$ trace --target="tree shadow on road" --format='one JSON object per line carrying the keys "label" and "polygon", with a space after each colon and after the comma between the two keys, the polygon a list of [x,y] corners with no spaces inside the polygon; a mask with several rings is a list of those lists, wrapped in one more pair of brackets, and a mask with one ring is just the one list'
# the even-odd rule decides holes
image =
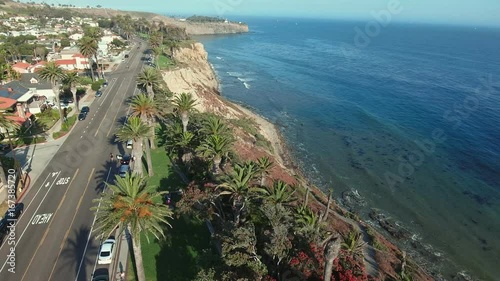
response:
{"label": "tree shadow on road", "polygon": [[113,161],[109,160],[103,165],[95,172],[95,176],[94,178],[97,182],[96,189],[95,187],[96,192],[100,193],[104,191],[106,182],[110,183],[110,184],[114,182],[116,171],[118,171],[119,163],[116,159],[116,157]]}
{"label": "tree shadow on road", "polygon": [[[93,272],[87,272],[88,265],[93,266],[97,255],[99,244],[91,237],[88,245],[88,249],[85,251],[87,244],[87,239],[89,239],[90,229],[89,227],[83,226],[73,232],[68,239],[61,254],[61,258],[59,259],[62,263],[61,267],[66,268],[73,268],[75,277],[78,274],[77,280],[89,280],[89,277]],[[86,256],[83,256],[84,252]]]}

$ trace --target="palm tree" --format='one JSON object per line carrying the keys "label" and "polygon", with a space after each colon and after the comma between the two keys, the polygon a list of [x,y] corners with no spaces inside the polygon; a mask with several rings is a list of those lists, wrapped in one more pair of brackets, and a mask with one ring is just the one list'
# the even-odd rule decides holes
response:
{"label": "palm tree", "polygon": [[200,130],[200,132],[207,136],[213,135],[224,136],[229,135],[230,131],[227,125],[226,125],[221,117],[215,115],[211,115],[213,116],[210,116],[206,119],[202,121],[202,126]]}
{"label": "palm tree", "polygon": [[130,101],[131,115],[135,117],[139,117],[152,128],[151,129],[149,140],[150,145],[151,149],[156,149],[155,140],[155,120],[160,117],[161,117],[161,113],[156,104],[154,100],[149,96],[142,94],[140,94],[133,97]]}
{"label": "palm tree", "polygon": [[149,234],[151,234],[157,239],[161,239],[165,237],[164,230],[164,226],[170,226],[168,219],[172,219],[172,211],[165,205],[160,203],[164,192],[157,192],[156,186],[147,186],[147,178],[128,174],[123,178],[117,176],[114,184],[105,183],[110,190],[104,193],[100,199],[94,199],[94,203],[99,205],[90,209],[96,212],[96,227],[94,231],[98,232],[104,236],[112,235],[118,227],[122,232],[127,228],[132,238],[132,245],[135,261],[137,276],[139,281],[146,281],[142,255],[140,239],[143,233],[149,243]]}
{"label": "palm tree", "polygon": [[272,167],[274,163],[267,157],[263,156],[265,157],[262,157],[257,160],[258,170],[260,174],[260,184],[261,186],[265,186],[265,184],[266,176],[269,175],[270,170]]}
{"label": "palm tree", "polygon": [[94,81],[95,77],[91,60],[97,53],[98,49],[98,44],[91,37],[85,36],[80,39],[78,43],[80,52],[83,56],[87,57],[88,63],[88,65],[91,71],[92,80]]}
{"label": "palm tree", "polygon": [[[85,30],[84,35],[90,38],[91,41],[98,46],[98,44],[101,39],[103,35],[103,34],[102,30],[98,27],[90,27]],[[99,68],[98,55],[97,49],[96,52],[94,54],[95,61],[97,65],[98,69]],[[104,78],[103,70],[102,65],[100,67],[102,78]]]}
{"label": "palm tree", "polygon": [[[122,126],[117,130],[116,135],[119,141],[126,142],[131,139],[133,143],[132,154],[135,159],[133,167],[134,174],[142,175],[143,173],[142,161],[143,151],[143,146],[144,138],[149,137],[150,127],[146,124],[138,117],[131,117],[127,119],[127,123]],[[151,163],[148,163],[148,170],[152,169]],[[148,151],[145,153],[149,153]],[[148,147],[145,148],[148,149]]]}
{"label": "palm tree", "polygon": [[226,157],[231,150],[232,140],[230,137],[221,135],[211,135],[206,138],[197,149],[197,150],[202,156],[211,160],[212,162],[212,173],[216,175],[219,173],[220,164],[224,157]]}
{"label": "palm tree", "polygon": [[351,231],[341,244],[341,248],[345,250],[348,254],[355,258],[361,256],[362,256],[362,251],[363,247],[365,244],[364,242],[360,242],[361,233],[357,231]]}
{"label": "palm tree", "polygon": [[59,97],[60,91],[59,82],[65,79],[66,76],[62,68],[55,64],[57,63],[53,62],[47,62],[44,67],[39,70],[38,74],[40,78],[45,80],[50,81],[55,97],[56,105],[58,106],[60,117],[61,123],[65,122],[62,109],[59,102]]}
{"label": "palm tree", "polygon": [[225,195],[229,195],[232,203],[232,208],[234,216],[234,222],[237,226],[240,221],[241,214],[245,209],[251,194],[258,192],[257,188],[253,187],[251,183],[255,175],[255,170],[251,166],[247,165],[235,165],[234,169],[228,182],[220,184],[217,188],[223,189],[223,191],[219,193],[219,196]]}
{"label": "palm tree", "polygon": [[281,204],[284,205],[288,205],[297,199],[293,196],[296,191],[296,189],[291,188],[288,184],[280,180],[274,181],[273,188],[267,188],[263,189],[263,198],[268,201],[275,205]]}
{"label": "palm tree", "polygon": [[189,114],[196,104],[196,100],[194,100],[191,93],[181,93],[181,94],[175,97],[173,102],[176,109],[181,119],[183,126],[183,132],[187,131],[188,121],[189,123]]}
{"label": "palm tree", "polygon": [[79,77],[77,72],[68,72],[65,77],[63,81],[63,83],[69,87],[74,99],[76,107],[76,113],[78,113],[80,111],[79,106],[79,102],[77,98],[77,91],[76,87],[78,82],[79,82]]}
{"label": "palm tree", "polygon": [[155,68],[147,67],[138,75],[137,80],[137,82],[140,87],[145,88],[148,94],[151,98],[154,98],[155,92],[154,94],[154,89],[160,86],[160,81],[161,83],[162,79],[160,74]]}

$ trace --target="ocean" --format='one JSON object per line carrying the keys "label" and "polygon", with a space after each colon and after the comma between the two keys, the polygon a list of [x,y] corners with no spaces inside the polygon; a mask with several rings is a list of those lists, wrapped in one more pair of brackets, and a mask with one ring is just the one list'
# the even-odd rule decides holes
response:
{"label": "ocean", "polygon": [[371,224],[378,225],[369,215],[372,208],[389,217],[412,235],[397,242],[429,270],[448,279],[458,272],[464,272],[476,279],[498,280],[500,270],[500,29],[480,27],[425,25],[393,23],[379,29],[365,31],[366,22],[357,22],[256,17],[236,19],[248,23],[251,31],[246,34],[195,38],[204,44],[221,84],[222,95],[230,100],[243,104],[277,124],[286,139],[294,157],[309,180],[324,190],[333,186],[337,200],[346,207],[355,211]]}

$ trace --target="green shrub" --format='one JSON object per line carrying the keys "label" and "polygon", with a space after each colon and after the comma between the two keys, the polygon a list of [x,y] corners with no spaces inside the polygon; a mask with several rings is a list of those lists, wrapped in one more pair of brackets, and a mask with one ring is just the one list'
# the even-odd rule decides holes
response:
{"label": "green shrub", "polygon": [[84,76],[80,76],[82,77],[79,77],[79,83],[82,85],[91,85],[92,83],[92,78]]}
{"label": "green shrub", "polygon": [[60,132],[55,132],[53,133],[53,137],[54,139],[58,139],[58,138],[63,136],[68,132],[58,131]]}
{"label": "green shrub", "polygon": [[92,83],[91,88],[94,92],[95,91],[99,90],[102,86],[104,82],[104,80],[103,79],[99,79],[99,80]]}

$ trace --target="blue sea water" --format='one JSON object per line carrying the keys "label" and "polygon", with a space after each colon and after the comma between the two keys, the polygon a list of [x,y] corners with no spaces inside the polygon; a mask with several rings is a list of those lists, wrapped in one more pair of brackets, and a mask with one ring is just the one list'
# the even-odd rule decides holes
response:
{"label": "blue sea water", "polygon": [[[221,84],[222,95],[231,100],[247,105],[279,126],[307,177],[322,189],[333,187],[340,202],[355,208],[366,219],[371,208],[376,208],[396,220],[413,234],[412,239],[400,241],[426,268],[447,278],[462,269],[477,279],[498,280],[500,270],[500,30],[484,28],[399,24],[394,23],[382,28],[379,34],[357,45],[355,27],[363,30],[366,23],[299,19],[244,18],[251,31],[247,34],[196,38],[204,44]],[[341,199],[355,190],[361,197],[351,203]]]}

